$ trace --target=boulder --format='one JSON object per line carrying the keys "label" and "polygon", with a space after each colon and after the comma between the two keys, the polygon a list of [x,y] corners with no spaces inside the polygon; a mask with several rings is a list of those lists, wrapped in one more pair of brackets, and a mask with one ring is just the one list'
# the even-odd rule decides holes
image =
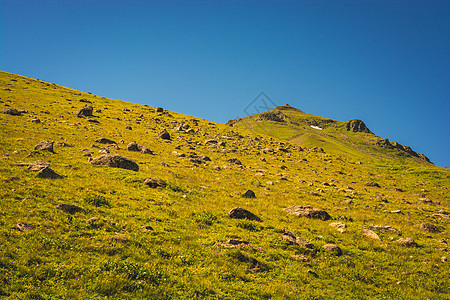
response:
{"label": "boulder", "polygon": [[79,117],[85,116],[87,117],[92,116],[93,111],[93,107],[91,106],[86,106],[84,107],[79,109],[76,114],[78,118]]}
{"label": "boulder", "polygon": [[21,116],[21,114],[25,111],[21,111],[13,108],[5,108],[1,111],[5,114],[8,114],[14,116]]}
{"label": "boulder", "polygon": [[39,143],[35,146],[34,150],[43,150],[48,151],[54,153],[53,147],[54,143],[55,142],[47,140]]}
{"label": "boulder", "polygon": [[161,107],[157,107],[156,110],[156,112],[161,113],[165,110]]}
{"label": "boulder", "polygon": [[29,231],[33,229],[33,226],[27,223],[23,222],[19,223],[18,223],[12,228],[23,232],[25,232]]}
{"label": "boulder", "polygon": [[94,142],[105,144],[118,144],[115,141],[102,137],[98,139]]}
{"label": "boulder", "polygon": [[396,241],[396,242],[403,246],[408,247],[416,247],[418,246],[416,242],[411,238],[401,238]]}
{"label": "boulder", "polygon": [[252,190],[248,190],[241,196],[244,198],[256,198],[255,194]]}
{"label": "boulder", "polygon": [[421,230],[427,231],[431,233],[436,233],[440,232],[439,228],[435,225],[430,223],[425,223],[425,222],[421,224],[420,227]]}
{"label": "boulder", "polygon": [[93,165],[105,165],[111,167],[126,169],[134,171],[139,171],[139,166],[133,161],[129,159],[116,154],[105,154],[95,158],[91,161],[92,166]]}
{"label": "boulder", "polygon": [[158,137],[165,140],[169,140],[171,139],[170,134],[166,131],[168,130],[164,129],[162,130],[158,133]]}
{"label": "boulder", "polygon": [[304,206],[296,205],[295,206],[287,207],[282,210],[288,214],[290,214],[299,217],[306,217],[308,218],[326,220],[331,219],[331,217],[326,211],[308,206]]}
{"label": "boulder", "polygon": [[74,213],[83,211],[84,210],[80,207],[76,205],[70,204],[58,204],[56,207],[56,209],[58,209],[70,214],[74,214]]}
{"label": "boulder", "polygon": [[49,167],[47,166],[40,170],[37,175],[38,178],[49,179],[57,179],[62,178],[62,176],[58,174],[53,170]]}
{"label": "boulder", "polygon": [[236,208],[231,209],[228,214],[229,219],[230,218],[239,219],[245,219],[257,221],[261,221],[261,219],[257,216],[251,212],[245,209],[240,207],[236,207]]}
{"label": "boulder", "polygon": [[127,150],[130,151],[140,151],[139,146],[135,141],[130,142],[127,146]]}
{"label": "boulder", "polygon": [[381,239],[378,234],[373,231],[366,229],[364,229],[363,232],[364,235],[369,238],[377,240],[381,240]]}
{"label": "boulder", "polygon": [[242,165],[241,161],[239,159],[235,158],[230,158],[232,159],[228,159],[228,162],[233,164]]}
{"label": "boulder", "polygon": [[313,244],[298,236],[296,234],[285,229],[282,229],[282,233],[281,238],[289,244],[292,245],[297,245],[311,249],[315,246]]}
{"label": "boulder", "polygon": [[167,184],[164,180],[160,179],[147,178],[146,180],[145,178],[144,184],[148,185],[151,188],[164,188],[168,185]]}
{"label": "boulder", "polygon": [[334,244],[327,244],[322,247],[327,251],[328,251],[337,256],[341,256],[342,255],[342,251],[341,248]]}
{"label": "boulder", "polygon": [[378,187],[379,189],[380,185],[378,183],[374,182],[368,182],[367,181],[366,186],[373,187]]}

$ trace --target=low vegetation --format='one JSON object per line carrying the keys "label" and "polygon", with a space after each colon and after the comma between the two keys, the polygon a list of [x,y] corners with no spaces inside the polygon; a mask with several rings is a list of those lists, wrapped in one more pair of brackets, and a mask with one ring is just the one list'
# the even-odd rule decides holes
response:
{"label": "low vegetation", "polygon": [[[31,78],[0,72],[0,139],[0,298],[17,299],[314,299],[448,299],[450,274],[448,265],[449,171],[412,156],[398,155],[398,151],[375,145],[377,137],[371,133],[347,131],[344,123],[335,131],[349,136],[347,145],[328,128],[327,137],[315,141],[312,135],[320,130],[312,128],[308,139],[285,139],[294,136],[278,129],[279,120],[293,120],[295,113],[283,107],[280,111],[291,118],[264,119],[265,132],[252,127],[220,124],[153,107],[104,98]],[[294,205],[305,206],[326,211],[332,219],[287,214],[283,209]],[[92,165],[91,160],[109,152],[129,160],[108,165]],[[257,216],[261,221],[227,215],[235,207],[240,207]],[[53,152],[35,146],[44,141],[53,142]],[[307,116],[318,126],[338,126]],[[37,176],[49,168],[59,176]],[[131,141],[143,146],[128,151]],[[255,197],[246,197],[248,190],[254,191]],[[157,137],[165,129],[169,136]],[[94,108],[78,112],[86,106]]]}

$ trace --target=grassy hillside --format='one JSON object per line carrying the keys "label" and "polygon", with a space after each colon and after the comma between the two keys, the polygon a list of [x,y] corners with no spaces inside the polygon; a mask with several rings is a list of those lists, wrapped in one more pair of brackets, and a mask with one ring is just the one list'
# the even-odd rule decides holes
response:
{"label": "grassy hillside", "polygon": [[230,120],[227,124],[237,128],[247,128],[259,133],[264,133],[270,136],[284,140],[290,141],[291,143],[307,147],[322,147],[327,153],[338,154],[342,154],[370,162],[389,160],[393,159],[400,160],[412,160],[424,163],[430,163],[426,156],[415,152],[409,147],[380,138],[371,132],[361,120],[351,120],[347,122],[342,122],[326,118],[305,113],[297,109],[286,104],[275,108],[269,111],[239,119],[234,120]]}
{"label": "grassy hillside", "polygon": [[[237,128],[147,106],[104,98],[41,81],[0,71],[0,109],[10,113],[0,113],[0,298],[13,299],[192,299],[449,299],[448,253],[449,170],[393,155],[388,159],[368,159],[355,149],[358,139],[372,139],[369,134],[355,133],[346,145],[339,139],[334,140],[339,151],[326,150],[321,141],[328,130],[344,130],[335,124],[321,131],[308,127],[304,147],[282,140],[293,135],[276,122],[266,121],[266,134],[254,126]],[[137,163],[139,171],[90,164],[105,152],[121,155]],[[293,216],[282,210],[293,205],[309,206],[324,210],[332,217],[327,220]],[[231,218],[227,215],[235,206],[247,209],[262,221]],[[40,178],[37,161],[43,161],[62,178],[56,179]],[[134,141],[150,149],[153,154],[127,150],[127,146]],[[165,180],[167,187],[152,188],[143,182],[148,178]],[[54,152],[34,149],[41,141],[53,141]],[[77,111],[86,106],[93,106],[93,116],[77,116]],[[61,210],[61,204],[75,204],[79,211],[71,213]],[[117,144],[103,144],[95,141],[102,137],[112,140]],[[401,244],[407,238],[412,238],[417,244],[409,247]],[[171,135],[168,141],[157,136],[164,129]],[[256,198],[242,197],[247,190],[254,191]],[[10,109],[25,110],[13,116]],[[325,153],[310,148],[323,146]],[[342,252],[333,247],[328,244],[338,245]]]}

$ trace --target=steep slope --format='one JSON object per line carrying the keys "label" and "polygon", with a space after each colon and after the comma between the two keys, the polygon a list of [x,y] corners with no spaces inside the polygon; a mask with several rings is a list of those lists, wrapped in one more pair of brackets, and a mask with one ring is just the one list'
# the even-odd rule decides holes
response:
{"label": "steep slope", "polygon": [[364,160],[402,158],[410,159],[425,163],[431,163],[425,155],[417,153],[409,147],[379,137],[372,133],[362,121],[357,119],[346,122],[342,122],[308,114],[286,104],[265,112],[239,119],[227,121],[227,124],[236,128],[248,128],[259,133],[265,133],[273,137],[287,140],[293,143],[307,147],[317,146],[322,148],[328,153],[349,155]]}
{"label": "steep slope", "polygon": [[[448,299],[449,269],[446,260],[448,245],[449,170],[406,159],[364,161],[352,154],[360,153],[349,146],[338,154],[313,148],[322,145],[309,138],[311,149],[249,130],[236,128],[157,108],[104,98],[31,78],[0,72],[0,227],[0,296],[10,299],[180,299],[193,298],[216,299],[360,299],[369,298]],[[319,118],[313,126],[330,126],[325,132],[338,124]],[[96,164],[108,159],[109,166]],[[326,211],[307,209],[305,205]],[[337,138],[335,144],[344,147]]]}

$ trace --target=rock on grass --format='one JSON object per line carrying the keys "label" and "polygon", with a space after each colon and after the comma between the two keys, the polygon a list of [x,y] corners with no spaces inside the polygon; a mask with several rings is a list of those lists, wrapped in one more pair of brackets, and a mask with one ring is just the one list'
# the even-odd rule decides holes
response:
{"label": "rock on grass", "polygon": [[257,216],[251,212],[245,209],[240,207],[235,207],[237,208],[233,208],[228,214],[229,218],[240,219],[246,219],[250,220],[261,221],[261,219]]}
{"label": "rock on grass", "polygon": [[304,206],[296,205],[295,206],[287,207],[282,210],[288,214],[289,214],[300,217],[309,217],[307,218],[326,220],[331,219],[331,217],[326,211],[308,206]]}
{"label": "rock on grass", "polygon": [[134,171],[139,171],[139,166],[133,161],[129,159],[116,154],[105,154],[95,158],[91,161],[92,166],[93,165],[103,165],[111,167],[126,169]]}

